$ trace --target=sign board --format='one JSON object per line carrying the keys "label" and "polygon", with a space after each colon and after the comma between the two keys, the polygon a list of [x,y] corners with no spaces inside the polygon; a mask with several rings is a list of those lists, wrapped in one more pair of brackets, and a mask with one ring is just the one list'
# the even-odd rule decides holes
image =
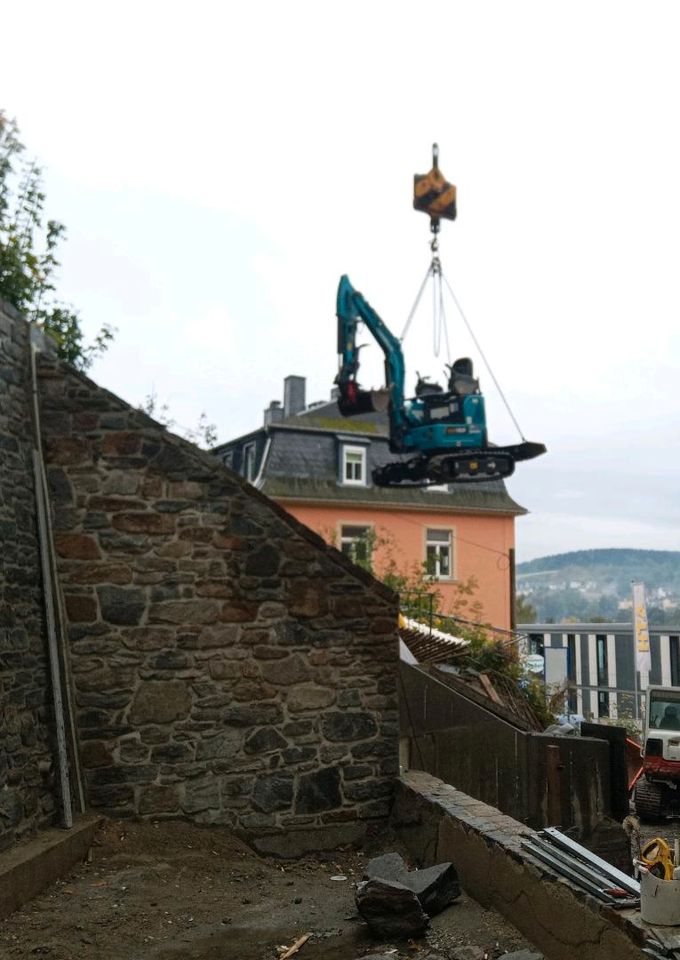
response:
{"label": "sign board", "polygon": [[532,673],[543,674],[545,662],[544,657],[538,654],[533,654],[526,657],[525,660],[526,669]]}

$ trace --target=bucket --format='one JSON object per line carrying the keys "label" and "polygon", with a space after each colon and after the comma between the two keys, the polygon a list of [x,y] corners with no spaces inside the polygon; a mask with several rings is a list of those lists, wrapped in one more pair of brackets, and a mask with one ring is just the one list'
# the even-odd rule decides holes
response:
{"label": "bucket", "polygon": [[647,923],[668,926],[680,925],[680,880],[664,880],[658,878],[640,864],[640,885],[641,919]]}

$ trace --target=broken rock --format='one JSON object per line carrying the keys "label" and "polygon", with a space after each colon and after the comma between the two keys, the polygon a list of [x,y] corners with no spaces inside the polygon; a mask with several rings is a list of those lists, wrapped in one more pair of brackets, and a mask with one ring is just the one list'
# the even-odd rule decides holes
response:
{"label": "broken rock", "polygon": [[446,862],[426,869],[409,871],[403,858],[397,853],[389,853],[373,859],[366,866],[364,874],[365,879],[378,879],[403,885],[416,894],[421,906],[430,917],[436,915],[460,895],[460,887],[456,871],[452,863]]}
{"label": "broken rock", "polygon": [[384,939],[398,938],[402,939],[420,936],[429,925],[429,918],[423,910],[416,894],[401,883],[377,879],[371,879],[358,883],[356,897],[357,909],[374,936]]}

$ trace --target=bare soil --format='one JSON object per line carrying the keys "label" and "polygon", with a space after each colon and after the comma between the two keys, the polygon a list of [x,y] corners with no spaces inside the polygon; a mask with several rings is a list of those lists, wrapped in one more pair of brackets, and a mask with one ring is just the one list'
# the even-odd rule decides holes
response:
{"label": "bare soil", "polygon": [[473,944],[487,950],[490,958],[531,945],[499,915],[480,906],[465,895],[434,919],[426,936],[418,941],[380,943],[370,937],[354,906],[354,886],[368,857],[395,848],[385,837],[365,854],[347,850],[291,862],[262,858],[225,829],[172,822],[156,824],[108,821],[99,833],[90,859],[0,925],[0,956],[5,960],[36,957],[50,960],[273,960],[305,932],[313,934],[296,955],[296,960],[353,960],[365,954],[393,950],[392,957],[455,958],[456,947]]}

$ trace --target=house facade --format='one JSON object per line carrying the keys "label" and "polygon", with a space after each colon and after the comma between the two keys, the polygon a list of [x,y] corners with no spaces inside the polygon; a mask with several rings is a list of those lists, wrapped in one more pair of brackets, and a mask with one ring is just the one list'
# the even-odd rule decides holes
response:
{"label": "house facade", "polygon": [[619,720],[630,718],[639,719],[644,712],[644,684],[680,687],[680,627],[649,627],[651,669],[648,678],[641,675],[636,665],[634,630],[631,623],[581,623],[535,624],[518,625],[518,630],[526,634],[522,652],[544,658],[544,678],[550,687],[565,689],[565,712],[596,720],[602,719]]}
{"label": "house facade", "polygon": [[476,589],[467,602],[479,602],[483,620],[507,630],[511,625],[512,566],[514,553],[514,520],[527,512],[511,498],[502,482],[459,483],[430,488],[382,488],[372,485],[371,470],[394,459],[389,450],[387,414],[370,413],[344,419],[335,400],[306,405],[304,377],[291,376],[284,379],[284,405],[274,400],[265,412],[262,427],[217,447],[214,454],[318,534],[360,563],[368,564],[380,576],[390,570],[414,583],[425,574],[436,579],[443,612],[456,613],[461,586],[474,578]]}

